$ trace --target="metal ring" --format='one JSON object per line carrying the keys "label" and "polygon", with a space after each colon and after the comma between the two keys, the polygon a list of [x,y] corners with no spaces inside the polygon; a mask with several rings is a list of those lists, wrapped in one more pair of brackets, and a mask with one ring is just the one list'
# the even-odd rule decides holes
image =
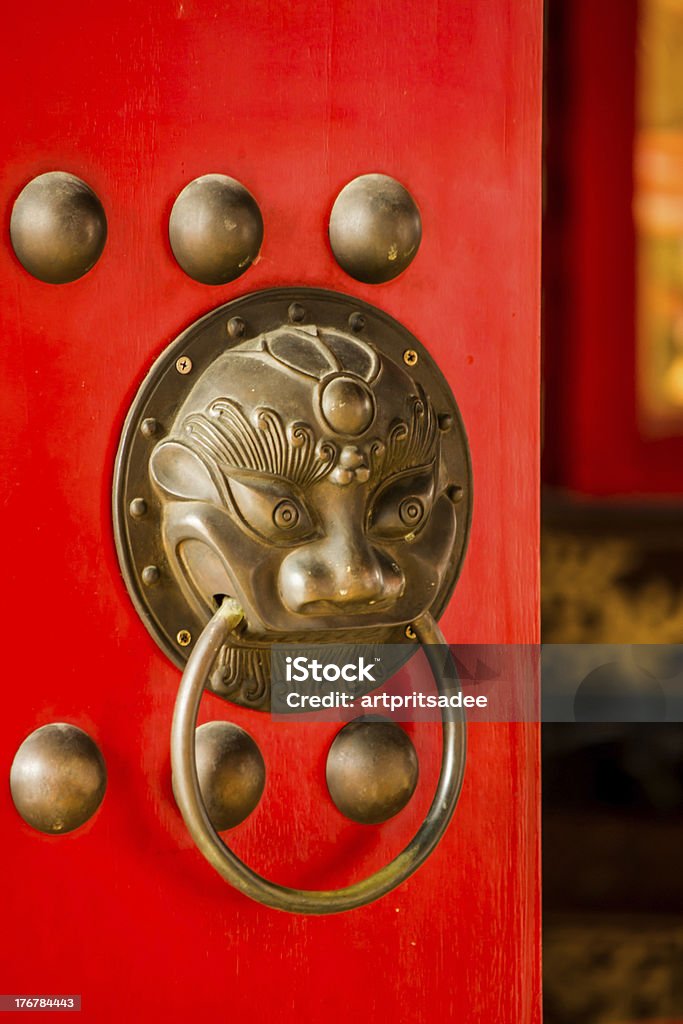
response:
{"label": "metal ring", "polygon": [[[461,709],[450,706],[442,710],[443,749],[441,770],[434,798],[424,821],[411,841],[400,854],[380,870],[359,882],[338,890],[304,890],[281,886],[262,877],[237,857],[216,833],[208,817],[198,782],[195,754],[195,732],[198,710],[208,675],[219,650],[243,617],[243,611],[233,599],[225,599],[198,639],[184,671],[175,706],[171,737],[171,757],[175,797],[188,829],[200,851],[222,877],[246,896],[274,909],[301,914],[330,914],[343,912],[371,903],[389,892],[408,878],[425,861],[441,839],[455,810],[464,777],[466,742],[465,720]],[[456,671],[445,673],[430,645],[446,643],[431,614],[426,613],[414,625],[418,641],[425,646],[439,695],[451,696],[457,689]]]}

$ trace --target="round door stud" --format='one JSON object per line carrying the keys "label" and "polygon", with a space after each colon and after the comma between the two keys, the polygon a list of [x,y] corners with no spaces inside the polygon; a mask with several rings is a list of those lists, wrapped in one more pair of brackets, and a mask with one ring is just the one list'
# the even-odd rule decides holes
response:
{"label": "round door stud", "polygon": [[418,759],[411,739],[403,729],[390,720],[368,715],[355,720],[344,726],[334,739],[328,754],[326,773],[328,789],[335,805],[347,818],[362,824],[379,824],[398,814],[409,803],[417,784],[419,773]]}
{"label": "round door stud", "polygon": [[213,721],[199,727],[195,733],[197,773],[202,796],[213,827],[219,832],[235,827],[247,818],[257,806],[264,790],[266,775],[264,760],[256,743],[248,733],[233,723],[221,721]]}
{"label": "round door stud", "polygon": [[329,226],[330,243],[337,262],[350,276],[365,283],[378,284],[392,280],[408,267],[417,253],[422,235],[422,228],[420,212],[413,198],[406,188],[393,178],[382,174],[367,174],[353,180],[341,190],[332,209]]}
{"label": "round door stud", "polygon": [[73,725],[62,723],[52,723],[39,728],[27,737],[17,751],[10,773],[11,796],[18,812],[24,820],[36,830],[50,834],[63,834],[78,828],[90,819],[102,802],[107,782],[105,762],[97,745],[87,733]]}
{"label": "round door stud", "polygon": [[220,174],[208,174],[193,180],[181,192],[174,203],[169,222],[169,238],[175,259],[188,276],[201,283],[212,285],[225,284],[241,276],[251,265],[259,254],[263,238],[263,219],[255,198],[243,185],[234,179]]}
{"label": "round door stud", "polygon": [[16,256],[27,271],[38,279],[51,284],[64,284],[80,278],[92,268],[102,253],[107,237],[107,222],[103,207],[98,197],[85,182],[69,173],[55,171],[40,175],[28,183],[15,201],[11,216],[10,231],[11,240]]}

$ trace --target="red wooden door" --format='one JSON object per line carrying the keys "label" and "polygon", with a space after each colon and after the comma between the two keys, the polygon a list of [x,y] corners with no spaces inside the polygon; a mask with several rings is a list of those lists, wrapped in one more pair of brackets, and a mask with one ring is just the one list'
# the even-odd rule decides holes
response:
{"label": "red wooden door", "polygon": [[[413,331],[441,366],[459,402],[471,445],[475,493],[472,536],[461,579],[441,624],[448,640],[467,643],[537,642],[538,269],[541,0],[462,0],[442,5],[255,1],[248,5],[201,0],[95,6],[76,0],[66,5],[15,5],[3,16],[0,194],[6,229],[0,250],[2,375],[1,427],[4,711],[0,720],[0,772],[7,780],[16,748],[31,731],[48,722],[73,722],[96,739],[107,763],[109,788],[97,815],[75,832],[54,838],[33,830],[16,814],[7,785],[0,787],[2,920],[0,987],[7,994],[81,993],[84,1016],[92,1021],[209,1019],[212,1015],[282,1021],[532,1022],[539,1019],[538,733],[532,724],[471,725],[465,786],[449,831],[426,865],[398,890],[371,906],[334,917],[313,918],[270,911],[233,892],[197,853],[174,803],[170,783],[169,732],[179,673],[146,633],[123,586],[113,543],[110,509],[113,463],[125,413],[148,366],[181,329],[224,301],[262,288],[295,284],[335,289],[378,305]],[[404,812],[381,827],[353,825],[331,805],[324,781],[326,751],[337,725],[300,729],[205,696],[201,720],[226,718],[247,727],[264,753],[269,779],[260,807],[231,837],[232,846],[255,868],[278,881],[312,887],[347,885],[389,860],[413,834],[431,799],[441,754],[438,725],[408,725],[422,765],[418,792]],[[106,210],[109,237],[100,260],[86,276],[64,285],[44,284],[23,270],[8,239],[11,206],[28,180],[54,169],[73,173],[91,185]],[[189,180],[213,171],[236,177],[258,198],[266,229],[260,260],[239,279],[224,286],[201,285],[181,272],[168,245],[168,219],[174,199]],[[326,234],[330,210],[340,188],[358,175],[378,170],[406,184],[422,212],[423,242],[413,264],[398,279],[378,286],[355,282],[335,263]]]}

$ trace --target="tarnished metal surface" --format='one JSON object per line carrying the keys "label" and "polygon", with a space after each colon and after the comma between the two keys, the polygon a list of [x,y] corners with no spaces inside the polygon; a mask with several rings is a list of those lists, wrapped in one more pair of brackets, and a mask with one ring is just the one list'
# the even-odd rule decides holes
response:
{"label": "tarnished metal surface", "polygon": [[336,736],[328,753],[326,768],[326,779],[330,796],[340,812],[350,819],[363,824],[376,824],[386,821],[400,812],[411,799],[418,781],[419,769],[416,751],[408,734],[396,722],[377,716],[364,716],[345,725]]}
{"label": "tarnished metal surface", "polygon": [[35,829],[50,834],[63,834],[74,830],[89,820],[98,808],[104,796],[107,780],[105,762],[97,745],[87,733],[73,725],[64,723],[51,723],[36,730],[25,739],[17,751],[10,771],[10,788],[15,807],[24,820]]}
{"label": "tarnished metal surface", "polygon": [[48,283],[61,284],[76,280],[92,268],[102,254],[107,236],[107,221],[101,202],[90,186],[74,175],[65,172],[53,171],[38,176],[27,184],[16,199],[11,213],[10,234],[15,254],[26,270],[35,277]]}
{"label": "tarnished metal surface", "polygon": [[[427,611],[437,617],[448,600],[460,568],[469,529],[471,485],[467,443],[453,394],[425,348],[404,328],[376,308],[334,293],[308,289],[284,289],[251,295],[220,308],[196,323],[163,353],[137,395],[125,425],[115,473],[114,510],[119,557],[130,593],[151,633],[177,664],[183,664],[193,643],[181,647],[178,636],[197,638],[223,595],[236,598],[246,615],[241,631],[220,651],[208,688],[232,701],[263,709],[269,706],[269,645],[274,642],[403,642],[406,625]],[[191,361],[192,373],[180,375],[176,368],[180,355]],[[418,356],[409,368],[402,355],[409,349]]]}
{"label": "tarnished metal surface", "polygon": [[410,192],[392,177],[382,174],[367,174],[358,177],[345,186],[338,195],[330,215],[329,234],[331,247],[340,266],[351,276],[360,281],[373,284],[384,283],[396,277],[410,265],[418,250],[422,236],[422,226],[420,212]]}
{"label": "tarnished metal surface", "polygon": [[259,803],[265,785],[266,775],[264,760],[256,743],[246,731],[233,723],[222,721],[211,721],[196,729],[196,759],[199,784],[208,815],[215,830],[220,831],[235,827],[247,818]]}
{"label": "tarnished metal surface", "polygon": [[257,201],[239,181],[221,174],[207,174],[189,183],[181,192],[174,203],[169,222],[169,239],[176,261],[190,277],[204,284],[219,285],[234,280],[246,271],[257,257],[263,240],[263,221]]}

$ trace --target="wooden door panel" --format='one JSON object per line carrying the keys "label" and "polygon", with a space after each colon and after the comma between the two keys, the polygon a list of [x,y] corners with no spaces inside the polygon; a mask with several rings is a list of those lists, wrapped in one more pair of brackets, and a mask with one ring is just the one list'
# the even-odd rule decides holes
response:
{"label": "wooden door panel", "polygon": [[[226,886],[196,851],[175,806],[170,787],[169,732],[179,674],[149,637],[126,595],[114,549],[110,511],[113,462],[126,410],[153,359],[184,327],[222,302],[261,288],[297,284],[331,288],[378,305],[413,331],[438,362],[458,399],[472,449],[475,500],[472,536],[462,576],[441,625],[449,642],[537,642],[538,269],[541,4],[538,0],[379,5],[359,2],[218,4],[215,0],[110,5],[103,9],[75,0],[67,5],[16,6],[3,15],[0,195],[6,228],[0,252],[1,424],[5,709],[0,721],[0,772],[7,778],[15,751],[28,732],[50,721],[73,722],[95,737],[107,761],[109,783],[102,809],[82,830],[60,837],[41,836],[18,819],[7,786],[1,787],[3,926],[0,986],[5,993],[82,993],[84,1016],[94,1021],[204,1018],[217,1013],[280,1021],[404,1021],[531,1022],[539,1019],[538,762],[536,726],[505,723],[471,726],[465,787],[448,834],[426,865],[399,890],[370,907],[335,917],[314,919],[277,913],[250,902]],[[285,725],[207,696],[201,719],[224,718],[247,727],[265,753],[269,784],[259,809],[231,837],[234,848],[259,870],[281,881],[309,886],[342,885],[371,872],[398,851],[419,824],[432,794],[441,749],[438,726],[408,725],[421,759],[421,786],[405,813],[383,826],[353,826],[332,807],[324,783],[325,755],[336,727]],[[88,182],[104,204],[110,234],[95,269],[71,285],[47,285],[27,275],[13,254],[8,231],[12,203],[27,181],[48,170],[67,170]],[[215,170],[243,181],[260,203],[266,230],[260,259],[243,277],[226,286],[203,286],[185,276],[173,259],[166,232],[173,200],[189,180]],[[370,170],[388,173],[409,187],[423,214],[423,243],[411,267],[395,281],[377,287],[352,281],[336,264],[326,236],[330,208],[344,183]]]}

